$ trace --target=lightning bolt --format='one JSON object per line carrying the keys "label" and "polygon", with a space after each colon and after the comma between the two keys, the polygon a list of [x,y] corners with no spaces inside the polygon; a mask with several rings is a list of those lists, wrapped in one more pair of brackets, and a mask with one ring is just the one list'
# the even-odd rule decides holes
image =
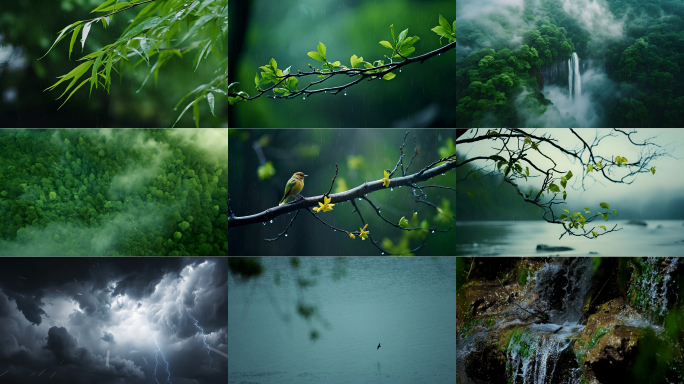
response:
{"label": "lightning bolt", "polygon": [[162,359],[166,365],[167,378],[164,384],[167,382],[171,384],[170,377],[169,365],[165,358],[163,353],[157,342],[156,337],[154,338],[157,348],[155,351],[155,355],[154,355],[156,363],[155,365],[155,369],[154,376],[156,380],[157,371],[157,367],[159,364],[157,357],[158,354],[161,354]]}
{"label": "lightning bolt", "polygon": [[194,321],[195,326],[199,329],[202,334],[203,338],[204,349],[208,350],[207,351],[208,356],[210,360],[210,368],[212,368],[213,360],[210,354],[210,350],[206,342],[206,335],[205,335],[202,327],[198,325],[198,320],[191,316],[188,311],[188,316],[190,316]]}

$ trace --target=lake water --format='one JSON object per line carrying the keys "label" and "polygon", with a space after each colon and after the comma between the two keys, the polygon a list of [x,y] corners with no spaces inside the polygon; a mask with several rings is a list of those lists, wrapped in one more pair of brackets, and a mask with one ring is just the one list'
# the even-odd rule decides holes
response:
{"label": "lake water", "polygon": [[[355,383],[454,383],[456,379],[456,257],[422,257],[400,258],[395,257],[299,258],[301,264],[297,270],[290,266],[290,258],[259,258],[267,270],[257,281],[243,282],[230,274],[228,284],[228,383]],[[297,300],[317,307],[322,319],[313,318],[308,322],[296,313]],[[302,290],[296,284],[299,277],[316,280],[316,285]],[[335,281],[331,276],[332,271],[346,269],[346,275]],[[313,329],[318,330],[319,338],[313,342],[309,336]],[[279,277],[280,285],[273,283]]]}
{"label": "lake water", "polygon": [[[616,223],[618,231],[593,239],[565,235],[559,240],[563,230],[562,226],[541,221],[508,221],[456,222],[456,255],[465,256],[547,256],[551,255],[574,256],[684,256],[684,220],[655,220],[645,221],[648,226],[628,225],[626,220],[608,220],[586,224],[584,228],[590,228],[592,224],[605,226],[610,230]],[[537,252],[536,248],[538,244],[571,247],[572,251]],[[597,228],[595,232],[602,233],[603,229]]]}

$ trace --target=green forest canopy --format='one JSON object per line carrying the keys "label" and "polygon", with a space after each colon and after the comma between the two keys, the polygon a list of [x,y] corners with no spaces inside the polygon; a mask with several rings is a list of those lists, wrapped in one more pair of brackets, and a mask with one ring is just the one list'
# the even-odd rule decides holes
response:
{"label": "green forest canopy", "polygon": [[227,235],[227,148],[219,146],[221,142],[227,143],[227,130],[0,130],[0,251],[0,255],[109,255],[226,255],[228,250]]}
{"label": "green forest canopy", "polygon": [[[654,126],[680,126],[684,113],[684,86],[680,66],[684,59],[684,4],[675,0],[668,0],[644,3],[636,0],[605,0],[615,20],[625,20],[621,39],[595,39],[564,11],[561,0],[540,0],[541,8],[530,0],[523,0],[524,8],[519,16],[520,26],[513,25],[510,19],[496,15],[482,16],[501,28],[484,28],[484,24],[469,20],[458,21],[457,43],[461,46],[476,48],[467,57],[457,56],[457,126],[468,127],[484,124],[503,126],[520,126],[526,122],[519,112],[522,107],[531,114],[539,116],[545,113],[551,102],[539,92],[538,74],[541,68],[558,60],[567,60],[575,50],[583,60],[589,59],[602,68],[617,87],[616,92],[600,96],[605,110],[603,126],[643,127]],[[512,44],[517,33],[524,35],[521,44]],[[567,80],[560,76],[561,85],[567,85]],[[492,44],[491,48],[477,49]]]}

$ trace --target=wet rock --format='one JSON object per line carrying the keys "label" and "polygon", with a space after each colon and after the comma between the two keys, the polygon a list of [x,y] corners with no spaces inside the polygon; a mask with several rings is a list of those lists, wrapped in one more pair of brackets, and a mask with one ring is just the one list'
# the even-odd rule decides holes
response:
{"label": "wet rock", "polygon": [[591,255],[597,255],[600,253],[596,252],[592,252],[594,251],[588,253]]}
{"label": "wet rock", "polygon": [[550,246],[542,244],[538,244],[536,248],[537,252],[556,252],[569,251],[574,250],[573,248],[561,246]]}
{"label": "wet rock", "polygon": [[601,337],[589,351],[586,356],[583,366],[586,380],[589,384],[610,383],[623,383],[625,384],[634,382],[630,373],[637,354],[637,348],[638,342],[643,332],[640,328],[625,326],[618,326],[613,330]]}
{"label": "wet rock", "polygon": [[628,225],[632,225],[647,226],[647,223],[643,221],[637,220],[631,220],[626,223]]}

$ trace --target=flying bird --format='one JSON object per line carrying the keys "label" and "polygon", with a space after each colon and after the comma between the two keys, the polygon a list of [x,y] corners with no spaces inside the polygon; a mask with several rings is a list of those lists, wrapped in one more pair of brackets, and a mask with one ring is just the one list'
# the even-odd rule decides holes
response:
{"label": "flying bird", "polygon": [[381,344],[380,346],[380,342],[378,346],[376,349],[376,350],[380,348]]}

